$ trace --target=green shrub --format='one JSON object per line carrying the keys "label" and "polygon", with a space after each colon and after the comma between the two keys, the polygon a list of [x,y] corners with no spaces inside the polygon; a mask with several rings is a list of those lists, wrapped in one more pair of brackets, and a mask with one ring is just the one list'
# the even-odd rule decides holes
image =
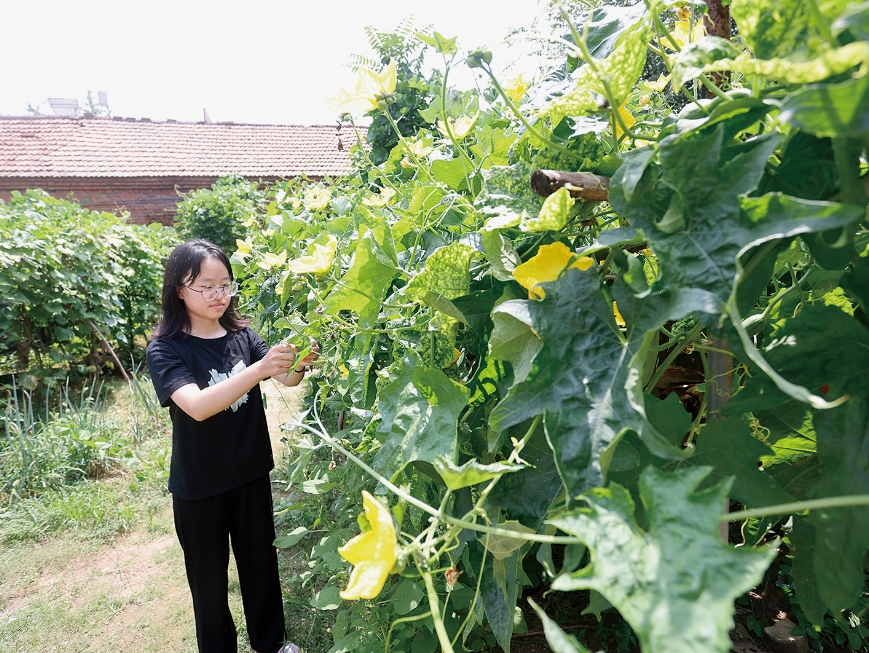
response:
{"label": "green shrub", "polygon": [[178,205],[176,217],[176,225],[184,239],[201,238],[211,241],[220,247],[230,256],[236,249],[236,240],[244,238],[245,230],[244,223],[254,214],[265,193],[259,190],[259,184],[235,175],[220,177],[209,189],[199,189],[186,194]]}
{"label": "green shrub", "polygon": [[157,225],[141,226],[128,224],[123,216],[87,210],[74,202],[53,197],[40,190],[29,190],[24,194],[14,193],[9,203],[0,202],[0,350],[7,353],[5,372],[20,371],[19,384],[33,389],[41,380],[49,383],[94,373],[104,364],[111,364],[96,327],[112,345],[122,361],[128,358],[136,345],[144,345],[144,337],[157,321],[163,263],[177,240],[174,229]]}

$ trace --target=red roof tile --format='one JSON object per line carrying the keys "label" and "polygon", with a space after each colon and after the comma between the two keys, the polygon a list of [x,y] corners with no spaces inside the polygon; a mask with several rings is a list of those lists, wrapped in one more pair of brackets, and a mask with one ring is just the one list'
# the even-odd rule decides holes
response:
{"label": "red roof tile", "polygon": [[78,177],[217,176],[234,172],[249,177],[337,176],[346,171],[349,163],[348,148],[357,141],[353,129],[346,126],[301,126],[159,122],[92,118],[36,117],[0,117],[0,177]]}

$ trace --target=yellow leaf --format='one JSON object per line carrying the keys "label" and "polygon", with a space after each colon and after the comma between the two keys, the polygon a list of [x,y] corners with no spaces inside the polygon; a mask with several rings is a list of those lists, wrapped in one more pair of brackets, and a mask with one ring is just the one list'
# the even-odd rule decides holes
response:
{"label": "yellow leaf", "polygon": [[391,515],[388,510],[369,493],[363,490],[363,505],[365,516],[372,529],[353,538],[344,545],[338,548],[338,553],[354,566],[346,589],[340,592],[341,599],[354,600],[361,598],[370,599],[377,597],[397,559],[397,539]]}
{"label": "yellow leaf", "polygon": [[331,269],[337,249],[338,242],[336,236],[330,235],[326,244],[315,243],[308,247],[308,254],[287,262],[287,268],[292,272],[296,274],[303,274],[307,273],[320,274],[325,274]]}
{"label": "yellow leaf", "polygon": [[545,292],[538,284],[556,280],[567,267],[587,270],[594,265],[594,260],[590,257],[581,257],[570,263],[575,257],[575,252],[559,241],[550,245],[542,245],[535,256],[514,269],[513,275],[517,282],[529,291],[529,298],[535,299],[541,299],[545,297]]}

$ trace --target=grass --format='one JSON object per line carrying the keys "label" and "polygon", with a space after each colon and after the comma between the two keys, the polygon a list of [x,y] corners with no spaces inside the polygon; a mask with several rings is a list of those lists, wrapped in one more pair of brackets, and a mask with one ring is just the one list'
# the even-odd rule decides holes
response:
{"label": "grass", "polygon": [[[98,433],[104,455],[85,467],[86,473],[62,483],[19,485],[27,491],[0,493],[0,651],[14,653],[70,650],[94,653],[122,650],[140,653],[193,653],[197,650],[191,602],[184,569],[183,556],[174,533],[170,496],[166,490],[171,440],[167,410],[158,407],[147,379],[145,383],[132,388],[121,382],[108,382],[96,401],[71,402],[78,414],[65,414],[66,423],[88,423],[87,432]],[[324,634],[334,615],[314,611],[295,579],[308,568],[309,545],[279,554],[289,634],[308,653],[319,653],[331,647],[331,637]],[[37,436],[31,458],[54,453],[61,458],[70,442],[77,446],[83,438],[67,431],[57,443],[59,430],[53,426],[44,428],[35,417],[18,415],[18,423]],[[237,652],[249,653],[237,573],[231,558],[229,604],[238,629]],[[289,463],[278,454],[277,480]]]}

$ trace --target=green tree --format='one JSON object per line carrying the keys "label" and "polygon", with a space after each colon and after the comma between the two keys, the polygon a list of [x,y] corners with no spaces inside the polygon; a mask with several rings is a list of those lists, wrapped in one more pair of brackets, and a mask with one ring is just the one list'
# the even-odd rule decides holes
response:
{"label": "green tree", "polygon": [[177,204],[176,225],[184,239],[201,238],[211,241],[220,247],[229,255],[236,250],[236,240],[244,237],[245,231],[244,223],[254,214],[265,195],[259,188],[259,183],[234,174],[221,177],[208,189],[198,189],[182,195],[182,200]]}
{"label": "green tree", "polygon": [[[387,65],[391,59],[397,63],[397,82],[395,92],[391,97],[388,112],[397,125],[402,136],[409,137],[431,124],[419,113],[427,108],[438,91],[440,71],[432,71],[427,78],[424,72],[424,61],[427,45],[415,35],[412,18],[403,20],[393,31],[379,31],[369,26],[364,29],[369,42],[376,55],[376,60],[355,54],[351,66],[354,71],[363,66],[379,69]],[[399,139],[388,119],[378,109],[368,113],[373,119],[368,129],[366,140],[371,146],[370,158],[378,165],[386,160]]]}

